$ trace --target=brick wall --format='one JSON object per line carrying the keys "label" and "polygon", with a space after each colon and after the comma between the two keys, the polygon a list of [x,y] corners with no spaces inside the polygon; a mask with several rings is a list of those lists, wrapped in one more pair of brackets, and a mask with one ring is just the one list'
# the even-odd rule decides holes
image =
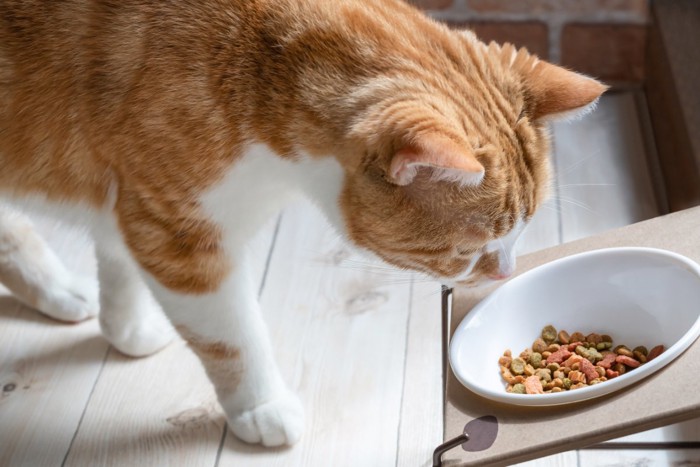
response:
{"label": "brick wall", "polygon": [[602,79],[612,84],[640,83],[644,77],[644,57],[649,18],[649,0],[407,0],[427,11],[432,16],[453,26],[470,28],[484,41],[511,42],[519,46],[524,46],[541,57]]}

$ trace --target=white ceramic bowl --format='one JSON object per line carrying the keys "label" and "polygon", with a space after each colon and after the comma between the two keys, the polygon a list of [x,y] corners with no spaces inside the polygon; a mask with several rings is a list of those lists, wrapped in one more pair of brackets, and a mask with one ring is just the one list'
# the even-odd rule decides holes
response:
{"label": "white ceramic bowl", "polygon": [[[643,248],[612,248],[593,251],[560,259],[533,269],[504,284],[470,311],[457,328],[451,341],[449,354],[451,366],[458,380],[470,390],[489,399],[511,404],[537,406],[564,404],[597,397],[623,388],[652,374],[671,362],[695,341],[700,333],[700,266],[686,257],[663,250]],[[506,349],[511,349],[515,356],[531,344],[547,324],[572,332],[610,334],[616,343],[633,347],[644,344],[648,349],[662,343],[667,349],[660,356],[634,370],[600,384],[571,391],[539,395],[507,394],[497,361]]]}

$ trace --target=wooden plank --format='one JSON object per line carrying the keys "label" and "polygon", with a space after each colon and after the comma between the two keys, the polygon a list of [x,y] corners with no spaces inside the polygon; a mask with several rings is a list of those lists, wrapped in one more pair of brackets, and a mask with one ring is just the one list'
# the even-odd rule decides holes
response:
{"label": "wooden plank", "polygon": [[[23,466],[56,465],[63,460],[103,363],[108,345],[100,336],[96,319],[75,325],[63,324],[46,318],[38,312],[21,305],[7,294],[0,297],[0,428],[0,465],[19,465]],[[95,267],[91,244],[84,236],[71,229],[61,228],[54,221],[33,217],[37,228],[70,270],[94,275]]]}
{"label": "wooden plank", "polygon": [[103,465],[129,466],[138,465],[214,465],[218,446],[222,435],[224,420],[212,387],[198,361],[180,339],[154,356],[138,360],[128,358],[111,349],[103,370],[85,412],[84,418],[65,463],[66,466]]}
{"label": "wooden plank", "polygon": [[696,449],[669,449],[653,450],[620,450],[612,452],[609,450],[583,450],[579,451],[580,466],[591,467],[612,467],[633,466],[656,467],[681,466],[693,466],[700,465],[700,450]]}
{"label": "wooden plank", "polygon": [[648,444],[679,443],[700,443],[700,419],[694,419],[688,421],[638,433],[613,440],[605,444],[625,443]]}
{"label": "wooden plank", "polygon": [[290,387],[299,394],[306,409],[306,429],[301,441],[290,449],[266,450],[241,443],[229,434],[222,451],[219,466],[281,466],[322,465],[345,466],[370,465],[395,465],[401,396],[403,388],[404,355],[409,302],[410,277],[404,274],[385,276],[386,270],[369,268],[355,260],[318,213],[307,204],[298,204],[285,211],[261,301],[279,366]]}
{"label": "wooden plank", "polygon": [[605,95],[594,112],[575,124],[554,123],[560,205],[562,217],[562,241],[567,242],[655,217],[659,214],[647,166],[645,151],[633,95],[629,93]]}
{"label": "wooden plank", "polygon": [[579,465],[588,467],[590,464],[579,464],[576,450],[566,452],[534,460],[516,464],[512,467],[574,467]]}
{"label": "wooden plank", "polygon": [[397,451],[397,466],[432,466],[432,453],[435,447],[442,443],[443,435],[443,426],[442,413],[443,399],[442,386],[441,287],[438,283],[422,279],[416,276],[412,285],[410,313],[407,329],[406,354]]}
{"label": "wooden plank", "polygon": [[[159,353],[143,359],[131,359],[111,350],[91,398],[86,408],[84,418],[65,462],[66,466],[102,465],[121,466],[147,465],[151,466],[170,465],[214,466],[224,430],[225,420],[213,390],[200,363],[182,340],[178,340]],[[254,270],[260,284],[275,231],[273,222],[252,242]]]}

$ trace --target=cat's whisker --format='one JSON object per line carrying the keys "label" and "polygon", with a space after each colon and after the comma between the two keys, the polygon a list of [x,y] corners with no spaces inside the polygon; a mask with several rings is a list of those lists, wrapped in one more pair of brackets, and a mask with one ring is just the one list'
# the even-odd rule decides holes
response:
{"label": "cat's whisker", "polygon": [[352,263],[352,262],[343,261],[339,263],[336,266],[348,269],[363,270],[367,270],[368,272],[379,273],[387,273],[409,275],[413,274],[413,271],[405,270],[400,269],[387,266],[368,264],[366,264],[359,262]]}
{"label": "cat's whisker", "polygon": [[554,212],[558,214],[562,214],[562,209],[560,205],[555,201],[557,200],[552,198],[541,205],[541,208],[544,208]]}
{"label": "cat's whisker", "polygon": [[592,152],[586,156],[579,159],[577,161],[563,169],[560,172],[562,175],[569,174],[586,162],[592,158],[597,156],[602,153],[601,149],[596,151]]}
{"label": "cat's whisker", "polygon": [[581,187],[598,186],[617,186],[617,184],[609,183],[578,183],[576,184],[567,184],[559,185],[560,188]]}
{"label": "cat's whisker", "polygon": [[565,202],[585,210],[593,214],[597,214],[598,213],[589,206],[584,203],[577,200],[560,197],[558,199],[561,201]]}

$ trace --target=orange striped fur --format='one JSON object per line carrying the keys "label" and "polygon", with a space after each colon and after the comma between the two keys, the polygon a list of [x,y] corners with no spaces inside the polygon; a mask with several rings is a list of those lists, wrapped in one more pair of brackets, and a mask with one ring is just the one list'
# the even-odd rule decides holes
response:
{"label": "orange striped fur", "polygon": [[[442,276],[456,275],[486,243],[507,233],[520,216],[531,217],[545,196],[549,178],[546,118],[592,104],[606,88],[598,82],[540,61],[521,50],[480,43],[471,33],[452,31],[400,0],[218,0],[151,2],[132,0],[69,0],[65,1],[5,0],[0,6],[0,192],[12,197],[39,195],[52,200],[113,209],[127,245],[141,266],[169,288],[194,294],[217,290],[232,266],[224,257],[220,229],[200,208],[198,197],[221,179],[250,142],[265,143],[282,158],[296,158],[301,152],[318,158],[335,157],[346,173],[340,204],[350,239],[393,264]],[[440,173],[456,177],[472,174],[469,184],[440,179]]]}

